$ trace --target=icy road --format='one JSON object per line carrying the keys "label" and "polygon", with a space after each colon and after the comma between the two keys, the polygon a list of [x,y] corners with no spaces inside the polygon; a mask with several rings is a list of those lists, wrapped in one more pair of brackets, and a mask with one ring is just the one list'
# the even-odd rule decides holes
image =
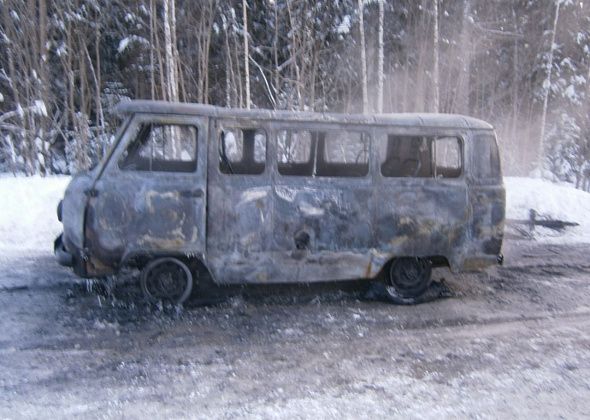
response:
{"label": "icy road", "polygon": [[506,243],[506,265],[478,275],[451,276],[445,271],[435,273],[434,279],[444,278],[456,296],[408,308],[364,299],[365,283],[232,290],[224,302],[202,307],[193,299],[183,311],[153,309],[143,304],[139,290],[132,282],[111,289],[91,288],[59,266],[46,254],[2,257],[0,267],[0,418],[41,417],[149,417],[233,418],[237,417],[288,418],[462,417],[467,416],[497,417],[538,415],[571,418],[590,417],[590,246],[536,245],[530,241]]}

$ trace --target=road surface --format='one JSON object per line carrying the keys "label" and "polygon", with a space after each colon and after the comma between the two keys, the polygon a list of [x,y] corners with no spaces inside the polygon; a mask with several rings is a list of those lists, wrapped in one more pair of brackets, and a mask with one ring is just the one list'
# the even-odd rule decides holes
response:
{"label": "road surface", "polygon": [[248,417],[269,418],[481,417],[534,416],[574,418],[590,417],[590,245],[564,246],[537,244],[533,241],[513,241],[505,243],[506,264],[481,274],[452,275],[444,270],[435,271],[435,280],[443,277],[455,296],[416,306],[400,306],[364,299],[367,283],[325,284],[293,287],[275,286],[230,290],[228,299],[203,307],[198,300],[190,300],[183,310],[147,306],[131,277],[112,287],[88,285],[55,263],[49,253],[0,256],[0,418],[84,416],[92,418],[115,417],[142,418],[155,415],[162,417],[222,418]]}

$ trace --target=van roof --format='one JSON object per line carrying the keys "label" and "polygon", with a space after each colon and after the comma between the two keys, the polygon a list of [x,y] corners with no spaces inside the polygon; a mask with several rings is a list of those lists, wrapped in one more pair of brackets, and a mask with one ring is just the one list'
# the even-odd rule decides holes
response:
{"label": "van roof", "polygon": [[327,122],[357,124],[372,124],[383,125],[432,127],[443,128],[464,128],[494,130],[490,124],[482,120],[467,116],[455,114],[417,113],[361,114],[328,113],[257,109],[248,110],[244,109],[227,108],[209,105],[193,103],[183,103],[147,100],[127,100],[119,103],[115,108],[115,112],[121,114],[144,113],[158,113],[184,115],[195,115],[213,117],[228,117],[251,118],[263,120],[271,120],[309,122]]}

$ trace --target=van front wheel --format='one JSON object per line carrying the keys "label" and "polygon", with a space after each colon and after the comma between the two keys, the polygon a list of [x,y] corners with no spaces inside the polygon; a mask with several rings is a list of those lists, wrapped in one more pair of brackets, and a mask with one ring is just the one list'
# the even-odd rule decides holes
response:
{"label": "van front wheel", "polygon": [[190,296],[193,286],[193,277],[191,272],[187,265],[179,259],[170,257],[156,259],[152,261],[144,267],[141,273],[141,287],[146,297],[153,302],[163,301],[168,303],[181,304]]}
{"label": "van front wheel", "polygon": [[393,298],[416,298],[422,295],[428,288],[431,282],[432,266],[430,260],[423,258],[411,258],[408,257],[395,259],[390,265],[387,291]]}

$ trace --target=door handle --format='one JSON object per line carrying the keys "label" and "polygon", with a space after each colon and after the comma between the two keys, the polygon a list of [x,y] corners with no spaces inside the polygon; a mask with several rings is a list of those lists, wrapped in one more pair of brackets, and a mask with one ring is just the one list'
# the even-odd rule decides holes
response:
{"label": "door handle", "polygon": [[180,196],[188,198],[198,198],[203,197],[204,193],[202,189],[197,189],[195,190],[186,190],[180,191]]}

